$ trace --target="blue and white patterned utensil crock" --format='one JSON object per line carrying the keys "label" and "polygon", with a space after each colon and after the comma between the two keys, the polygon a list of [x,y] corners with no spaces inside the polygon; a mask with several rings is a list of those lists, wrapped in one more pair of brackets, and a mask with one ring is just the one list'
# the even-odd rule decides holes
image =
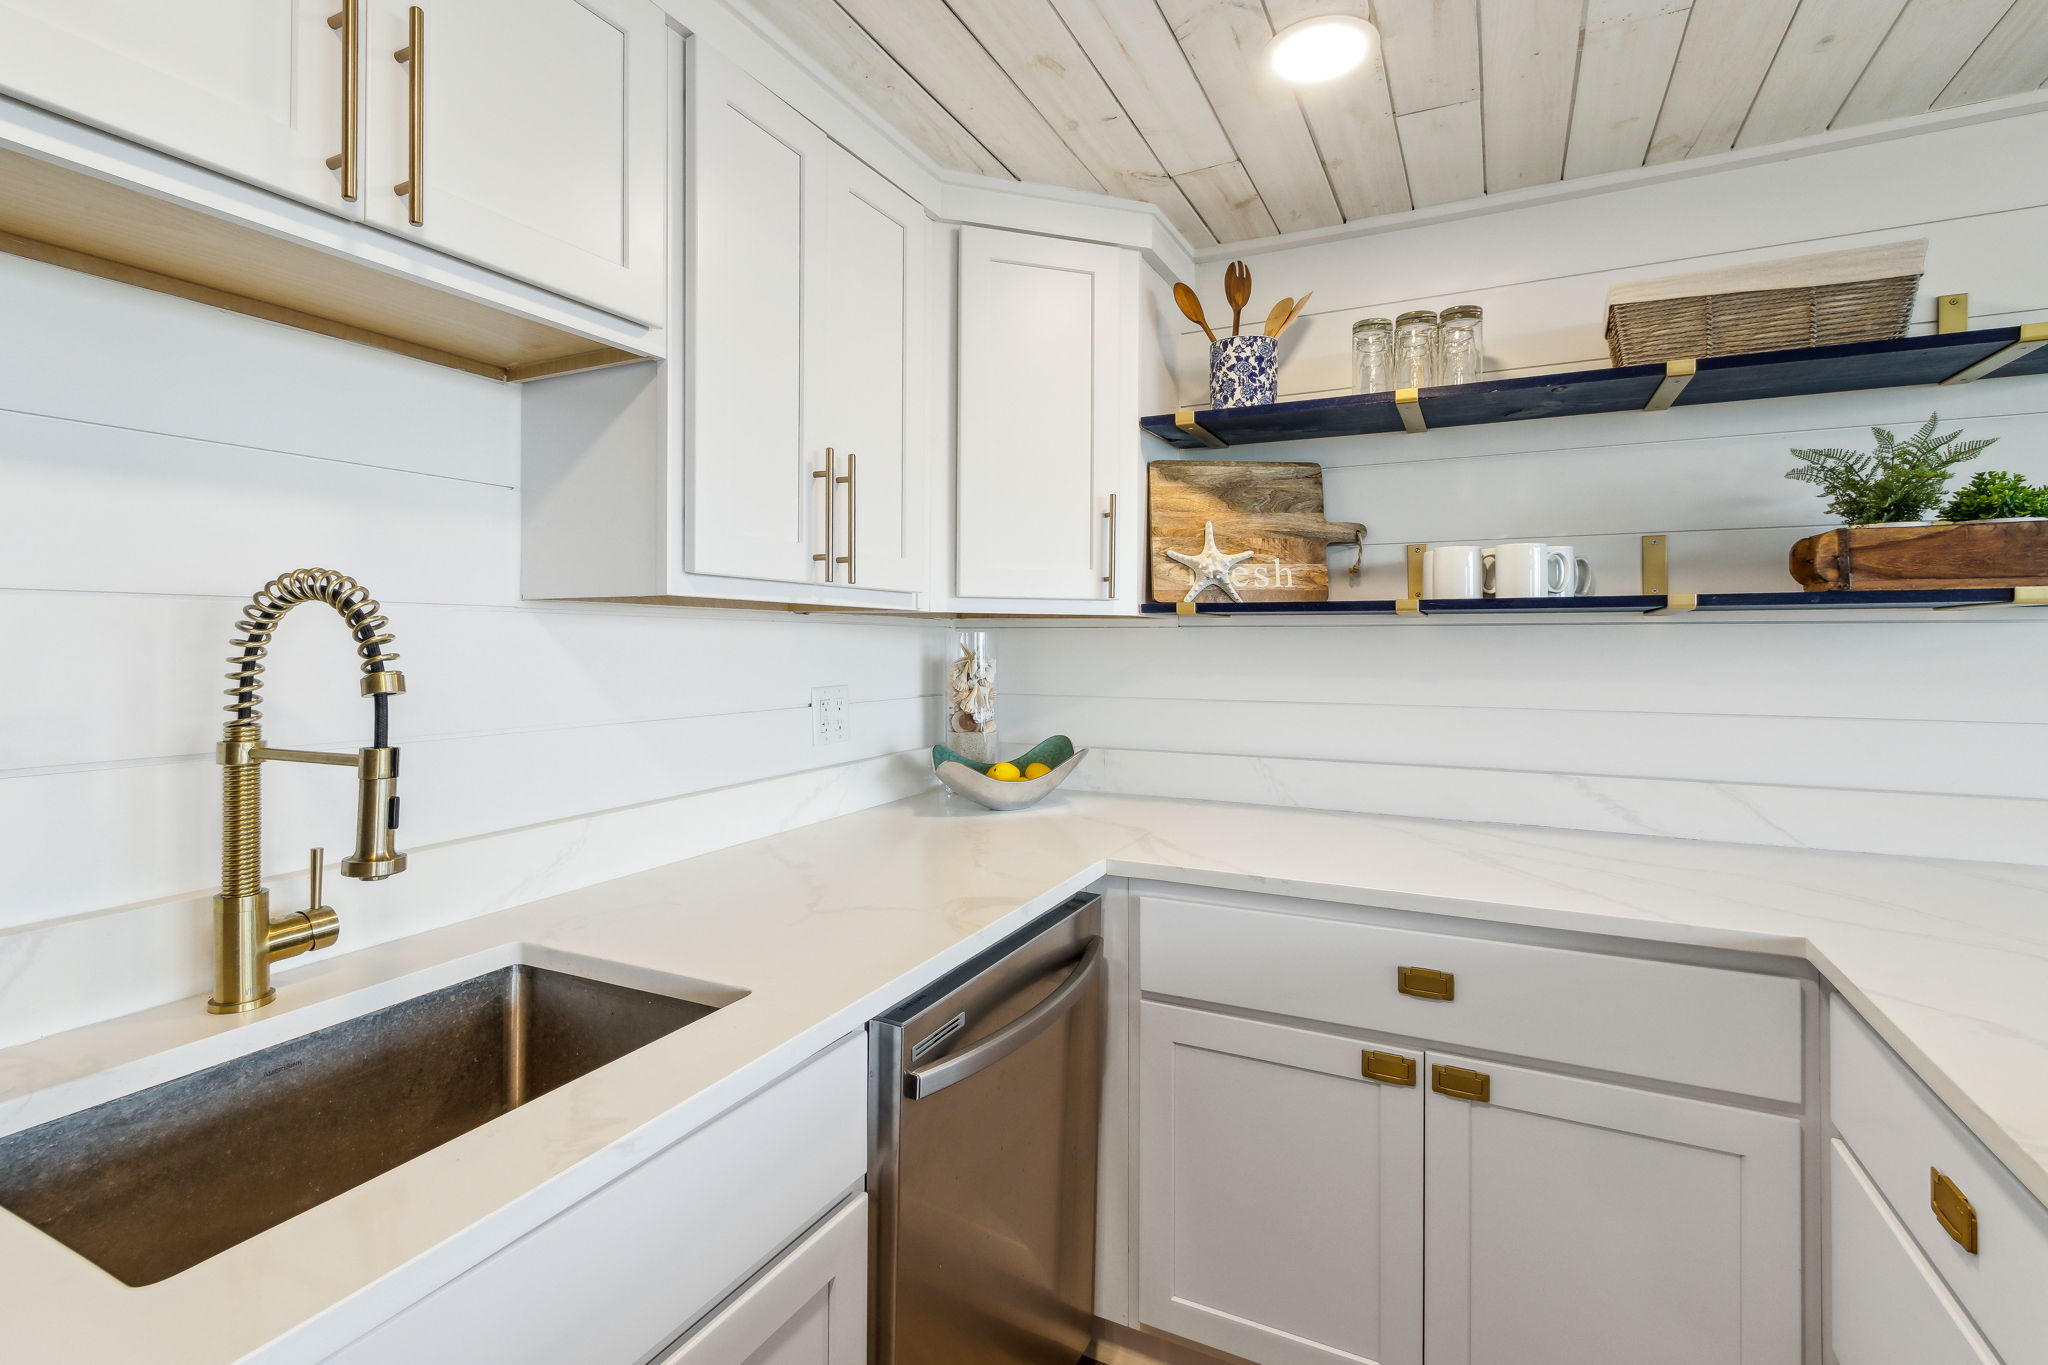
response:
{"label": "blue and white patterned utensil crock", "polygon": [[1210,350],[1211,407],[1222,408],[1270,404],[1277,401],[1276,340],[1263,335],[1222,336],[1212,343]]}

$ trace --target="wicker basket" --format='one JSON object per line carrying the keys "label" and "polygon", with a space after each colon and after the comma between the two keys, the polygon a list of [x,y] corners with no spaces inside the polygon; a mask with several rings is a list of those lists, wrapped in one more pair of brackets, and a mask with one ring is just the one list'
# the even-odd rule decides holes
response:
{"label": "wicker basket", "polygon": [[1822,254],[1617,286],[1609,293],[1606,335],[1612,361],[1617,366],[1896,338],[1905,334],[1917,293],[1926,244],[1924,240]]}

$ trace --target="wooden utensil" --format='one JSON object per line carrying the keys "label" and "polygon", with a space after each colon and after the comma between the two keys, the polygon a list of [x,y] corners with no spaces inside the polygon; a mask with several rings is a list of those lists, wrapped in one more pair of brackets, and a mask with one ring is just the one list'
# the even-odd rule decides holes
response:
{"label": "wooden utensil", "polygon": [[1204,311],[1198,297],[1190,287],[1183,283],[1176,282],[1173,289],[1174,297],[1185,317],[1199,325],[1213,344],[1218,339],[1206,320]]}
{"label": "wooden utensil", "polygon": [[1279,330],[1272,333],[1276,338],[1299,316],[1314,291],[1310,291],[1294,301],[1287,317],[1281,322]]}
{"label": "wooden utensil", "polygon": [[1248,268],[1242,260],[1233,262],[1227,267],[1224,282],[1226,300],[1232,310],[1232,337],[1239,336],[1242,311],[1249,302],[1251,286],[1251,276]]}
{"label": "wooden utensil", "polygon": [[1269,338],[1276,338],[1290,316],[1296,301],[1290,297],[1283,299],[1276,303],[1270,312],[1264,328],[1264,335]]}

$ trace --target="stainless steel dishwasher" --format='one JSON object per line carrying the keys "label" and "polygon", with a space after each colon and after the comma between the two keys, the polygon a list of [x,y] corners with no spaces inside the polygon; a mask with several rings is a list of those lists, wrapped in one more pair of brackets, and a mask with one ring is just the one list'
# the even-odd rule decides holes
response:
{"label": "stainless steel dishwasher", "polygon": [[1099,897],[1084,894],[1063,904],[870,1024],[874,1095],[870,1185],[873,1234],[873,1365],[1074,1365],[1092,1337],[1098,1127],[1101,1103],[1106,988]]}

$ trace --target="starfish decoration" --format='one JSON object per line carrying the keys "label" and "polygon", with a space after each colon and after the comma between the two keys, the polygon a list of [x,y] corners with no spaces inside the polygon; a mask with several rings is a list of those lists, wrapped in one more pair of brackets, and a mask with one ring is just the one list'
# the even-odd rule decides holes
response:
{"label": "starfish decoration", "polygon": [[1231,572],[1236,566],[1253,557],[1253,551],[1225,555],[1216,545],[1213,521],[1205,523],[1205,536],[1203,550],[1195,556],[1169,550],[1165,552],[1169,558],[1189,569],[1193,581],[1182,601],[1193,602],[1209,587],[1218,587],[1231,601],[1240,602],[1244,600],[1232,581]]}

